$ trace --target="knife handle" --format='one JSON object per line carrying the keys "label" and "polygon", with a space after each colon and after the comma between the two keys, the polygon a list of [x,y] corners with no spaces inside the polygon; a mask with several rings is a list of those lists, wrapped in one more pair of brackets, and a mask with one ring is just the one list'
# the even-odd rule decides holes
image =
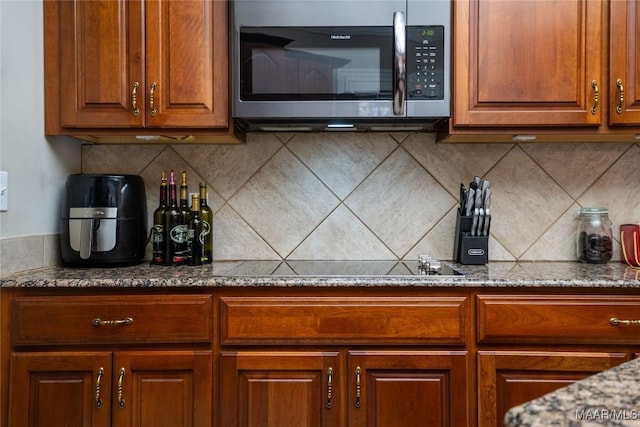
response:
{"label": "knife handle", "polygon": [[466,205],[465,204],[466,211],[464,212],[465,216],[469,216],[472,214],[474,206],[474,198],[475,190],[472,188],[468,189]]}
{"label": "knife handle", "polygon": [[478,222],[479,212],[479,208],[475,208],[474,211],[471,229],[471,236],[475,236],[477,231]]}
{"label": "knife handle", "polygon": [[485,212],[483,208],[481,208],[483,207],[479,208],[478,220],[476,228],[476,235],[478,236],[482,236],[484,217],[485,219]]}
{"label": "knife handle", "polygon": [[484,236],[488,236],[489,234],[489,228],[491,219],[490,210],[487,208],[485,212],[485,215],[483,228],[482,235]]}
{"label": "knife handle", "polygon": [[479,208],[483,207],[483,191],[479,188],[478,188],[475,193],[474,209],[475,208]]}

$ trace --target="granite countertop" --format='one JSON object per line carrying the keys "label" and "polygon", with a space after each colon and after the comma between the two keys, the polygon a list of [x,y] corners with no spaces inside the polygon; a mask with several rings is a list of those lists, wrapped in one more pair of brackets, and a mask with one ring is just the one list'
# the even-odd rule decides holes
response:
{"label": "granite countertop", "polygon": [[55,267],[22,272],[0,278],[0,287],[179,287],[194,286],[221,287],[257,286],[288,287],[314,286],[318,287],[365,286],[408,287],[414,286],[431,287],[545,287],[640,288],[640,270],[631,268],[622,263],[612,262],[605,264],[585,264],[577,262],[493,262],[479,266],[457,264],[445,261],[446,265],[465,274],[461,275],[448,274],[439,276],[421,275],[417,269],[417,262],[380,261],[221,261],[205,266],[181,266],[177,267],[151,266],[147,263],[129,267],[109,268],[71,268]]}
{"label": "granite countertop", "polygon": [[640,370],[640,358],[632,360],[528,402],[510,409],[505,416],[505,427],[550,427],[557,426],[584,427],[605,426],[609,427],[628,426],[640,426],[640,383],[637,378]]}

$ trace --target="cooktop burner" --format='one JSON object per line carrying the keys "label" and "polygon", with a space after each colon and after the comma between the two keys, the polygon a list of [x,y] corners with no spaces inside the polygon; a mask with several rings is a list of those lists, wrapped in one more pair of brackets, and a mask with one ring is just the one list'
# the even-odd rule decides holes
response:
{"label": "cooktop burner", "polygon": [[283,261],[247,261],[230,263],[227,268],[221,268],[215,273],[221,275],[258,276],[385,276],[429,275],[434,276],[461,276],[465,274],[450,265],[427,257],[420,257],[419,261],[375,260],[291,260]]}

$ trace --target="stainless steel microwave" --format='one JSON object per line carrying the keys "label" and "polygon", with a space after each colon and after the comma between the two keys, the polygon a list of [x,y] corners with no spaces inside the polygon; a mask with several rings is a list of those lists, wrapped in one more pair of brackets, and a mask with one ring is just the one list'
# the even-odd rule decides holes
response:
{"label": "stainless steel microwave", "polygon": [[232,60],[233,116],[238,124],[248,130],[384,130],[389,129],[432,130],[450,116],[451,0],[233,0],[232,5]]}

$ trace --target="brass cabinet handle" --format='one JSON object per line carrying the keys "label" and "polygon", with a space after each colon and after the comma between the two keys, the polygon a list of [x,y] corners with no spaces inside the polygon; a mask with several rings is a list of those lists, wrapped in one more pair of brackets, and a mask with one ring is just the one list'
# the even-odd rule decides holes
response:
{"label": "brass cabinet handle", "polygon": [[100,367],[98,371],[96,382],[95,393],[96,408],[100,408],[102,407],[101,390],[101,381],[104,374],[104,368]]}
{"label": "brass cabinet handle", "polygon": [[627,320],[619,319],[615,317],[611,317],[609,321],[611,325],[615,326],[622,325],[640,325],[640,320]]}
{"label": "brass cabinet handle", "polygon": [[599,101],[599,92],[598,85],[596,80],[592,80],[592,81],[591,85],[594,90],[594,104],[591,110],[591,114],[594,115],[596,114]]}
{"label": "brass cabinet handle", "polygon": [[355,370],[356,382],[356,393],[355,406],[356,408],[360,408],[361,404],[361,369],[358,365]]}
{"label": "brass cabinet handle", "polygon": [[136,117],[139,115],[140,111],[138,107],[137,106],[137,94],[139,86],[140,86],[138,82],[134,82],[132,89],[131,96],[131,103],[133,115]]}
{"label": "brass cabinet handle", "polygon": [[117,398],[119,403],[119,407],[120,409],[124,409],[125,403],[125,401],[123,397],[123,381],[125,374],[125,368],[121,366],[119,373],[118,383],[117,388]]}
{"label": "brass cabinet handle", "polygon": [[102,326],[126,325],[129,325],[133,323],[133,318],[129,317],[119,320],[103,320],[99,318],[94,318],[92,321],[92,325],[97,327]]}
{"label": "brass cabinet handle", "polygon": [[616,84],[618,88],[619,93],[619,97],[618,104],[616,108],[616,112],[621,115],[624,102],[624,90],[623,83],[621,79],[617,79]]}
{"label": "brass cabinet handle", "polygon": [[150,113],[152,117],[155,117],[157,111],[155,107],[154,102],[155,92],[157,85],[154,81],[150,86],[149,99]]}
{"label": "brass cabinet handle", "polygon": [[327,409],[331,409],[332,407],[332,392],[333,368],[329,366],[327,373],[327,400],[326,405]]}

